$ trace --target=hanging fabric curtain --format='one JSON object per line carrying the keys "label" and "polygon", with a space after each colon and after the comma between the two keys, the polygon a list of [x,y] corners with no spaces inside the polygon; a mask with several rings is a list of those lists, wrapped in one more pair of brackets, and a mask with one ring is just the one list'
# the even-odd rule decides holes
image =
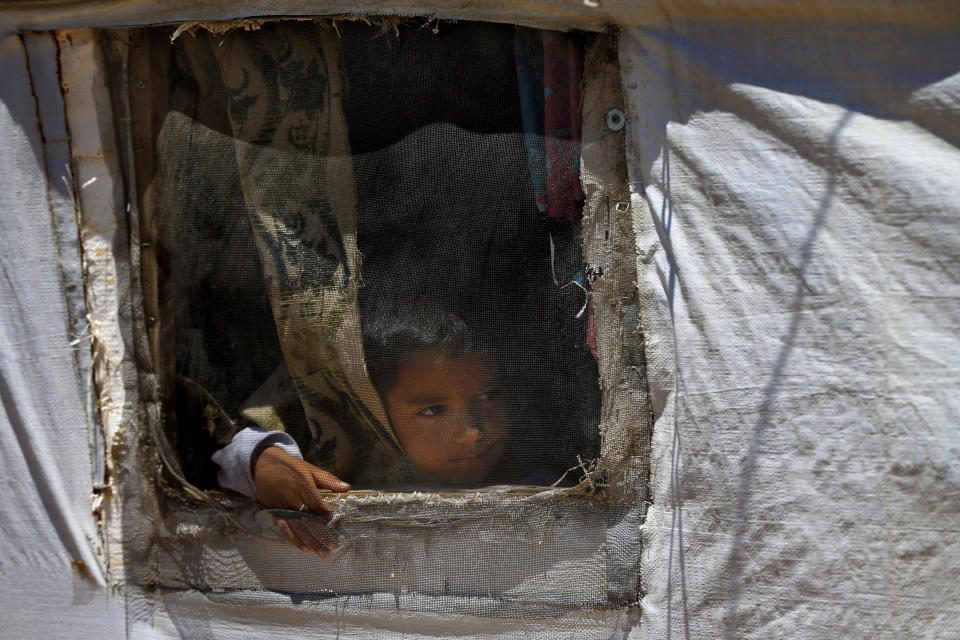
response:
{"label": "hanging fabric curtain", "polygon": [[[303,452],[306,460],[341,477],[351,477],[355,469],[394,469],[402,468],[399,445],[364,368],[357,301],[360,267],[357,246],[357,200],[338,69],[338,37],[336,32],[309,25],[285,25],[254,32],[234,31],[219,37],[203,34],[189,40],[184,48],[195,78],[208,83],[199,93],[224,104],[227,130],[234,141],[237,174],[256,245],[284,362],[241,407],[241,415],[267,428],[297,430],[284,416],[297,416],[287,405],[301,405],[306,418],[306,433],[295,434],[310,444]],[[227,441],[233,434],[228,432],[218,436]]]}
{"label": "hanging fabric curtain", "polygon": [[574,39],[562,33],[515,26],[515,45],[518,79],[531,177],[538,209],[552,217],[574,222],[577,205],[584,200],[579,178],[579,165],[581,134],[580,99],[580,87],[582,79],[582,53]]}
{"label": "hanging fabric curtain", "polygon": [[[582,52],[575,39],[566,34],[517,26],[514,30],[514,39],[517,75],[529,169],[537,209],[551,218],[573,223],[584,197],[580,182],[581,131],[582,127],[580,90],[582,79]],[[584,302],[578,314],[586,317],[588,344],[595,361],[597,357],[595,318],[585,264],[576,264],[574,270],[560,274],[554,269],[552,275],[556,287],[574,287],[584,293]],[[558,246],[551,234],[551,253],[555,256]]]}

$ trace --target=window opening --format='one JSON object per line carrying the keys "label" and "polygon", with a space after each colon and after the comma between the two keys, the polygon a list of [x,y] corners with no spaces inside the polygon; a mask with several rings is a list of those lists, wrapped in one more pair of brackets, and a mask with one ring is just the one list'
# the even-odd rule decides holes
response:
{"label": "window opening", "polygon": [[342,22],[335,31],[320,24],[279,22],[253,32],[183,35],[167,46],[170,29],[146,29],[146,41],[163,45],[131,49],[131,67],[148,70],[131,92],[135,148],[139,199],[156,244],[143,256],[156,266],[156,291],[145,291],[150,335],[166,396],[167,431],[188,480],[205,489],[219,486],[211,456],[246,426],[285,431],[293,437],[305,459],[360,488],[461,487],[495,484],[532,485],[575,484],[586,465],[600,454],[600,407],[591,281],[600,274],[584,261],[580,243],[583,195],[579,181],[580,87],[586,36],[480,23],[443,24],[437,34],[413,24],[384,35],[377,26]]}
{"label": "window opening", "polygon": [[[297,334],[278,329],[265,265],[276,264],[255,224],[259,211],[281,218],[274,235],[283,240],[297,219],[257,205],[258,194],[275,194],[274,202],[305,201],[304,192],[329,191],[327,177],[349,169],[354,190],[357,225],[341,225],[342,199],[329,206],[340,239],[320,235],[335,249],[333,277],[343,263],[350,269],[346,287],[320,291],[349,304],[306,315],[308,329],[349,328],[363,351],[362,295],[376,289],[376,256],[363,246],[359,157],[350,139],[349,84],[341,41],[337,41],[336,63],[320,42],[321,61],[339,75],[327,74],[329,101],[318,101],[329,120],[330,104],[339,100],[348,137],[317,137],[334,153],[317,154],[299,147],[300,133],[322,118],[265,108],[274,100],[287,105],[316,104],[288,90],[304,51],[290,42],[273,50],[251,43],[247,52],[231,50],[223,33],[209,37],[206,57],[184,62],[171,51],[171,29],[151,28],[101,32],[114,94],[117,129],[131,203],[132,258],[142,277],[143,315],[134,314],[138,342],[150,342],[138,379],[143,421],[122,432],[127,447],[114,447],[129,473],[115,483],[123,498],[124,523],[133,533],[125,538],[124,567],[132,584],[223,591],[268,591],[318,597],[333,608],[376,608],[388,601],[391,609],[557,618],[591,607],[619,606],[636,600],[649,416],[643,380],[642,337],[637,326],[636,265],[621,132],[607,125],[606,113],[623,107],[615,46],[611,36],[574,36],[574,46],[586,51],[582,105],[572,112],[584,117],[581,180],[585,204],[575,203],[573,222],[538,211],[530,228],[547,230],[546,243],[530,242],[529,264],[539,267],[540,290],[519,277],[497,300],[511,299],[518,287],[532,298],[554,291],[556,315],[581,333],[561,331],[555,348],[578,350],[591,385],[573,392],[570,401],[580,410],[582,398],[598,398],[597,369],[603,382],[602,426],[593,413],[586,433],[599,445],[599,459],[578,487],[502,486],[473,491],[488,480],[405,485],[428,492],[360,491],[323,497],[338,515],[340,544],[336,553],[322,560],[294,549],[274,526],[274,514],[254,502],[210,490],[205,495],[177,482],[186,468],[193,483],[214,487],[208,459],[187,439],[214,441],[220,430],[234,430],[252,405],[277,415],[281,402],[253,403],[267,380],[288,360],[285,340]],[[522,122],[482,151],[495,167],[519,131],[525,149],[529,138]],[[230,92],[220,67],[245,55],[256,63]],[[527,151],[493,192],[504,191],[525,169],[534,208],[538,204]],[[456,121],[423,122],[401,133],[404,143],[426,128],[427,143]],[[341,361],[364,369],[354,390],[381,398],[366,374],[367,360],[344,356]],[[443,181],[424,180],[407,198],[415,204],[433,197]],[[273,124],[269,138],[235,134],[256,117]],[[247,389],[235,394],[233,410],[216,384],[218,374],[227,391],[246,379]],[[512,337],[525,348],[544,344],[541,336],[516,330]],[[183,335],[202,347],[221,344],[216,359],[201,349],[183,351]],[[437,167],[456,167],[457,155],[439,145]],[[530,366],[515,377],[528,388],[544,373]],[[400,157],[398,175],[375,169],[370,174],[402,184],[406,169]],[[486,211],[467,222],[482,230],[498,229]],[[244,102],[250,115],[241,123],[230,120],[234,102]],[[483,65],[469,65],[462,58],[454,86]],[[323,297],[284,299],[301,312]],[[513,38],[513,76],[519,77],[514,27],[497,27]],[[254,77],[272,59],[274,84]],[[545,437],[535,453],[549,452],[562,436]],[[436,243],[459,260],[465,244]],[[305,422],[302,397],[288,373],[287,381]],[[413,109],[417,103],[381,98],[378,103]],[[479,138],[505,132],[458,127]],[[243,342],[262,348],[251,356],[236,352]],[[228,333],[219,335],[220,314],[233,323]],[[427,303],[435,292],[425,286],[415,290]],[[395,151],[400,145],[392,141],[369,152]],[[209,378],[177,370],[186,363]],[[546,359],[535,363],[546,372],[556,372]],[[424,96],[415,79],[407,90]],[[471,146],[458,145],[467,154],[482,154]],[[190,454],[207,469],[190,467]],[[244,366],[221,367],[237,357]],[[185,416],[198,428],[184,431]],[[210,282],[235,285],[219,291]],[[162,404],[168,419],[155,419]],[[518,322],[503,327],[539,327]],[[173,295],[186,288],[194,297]],[[197,504],[206,496],[217,504]]]}

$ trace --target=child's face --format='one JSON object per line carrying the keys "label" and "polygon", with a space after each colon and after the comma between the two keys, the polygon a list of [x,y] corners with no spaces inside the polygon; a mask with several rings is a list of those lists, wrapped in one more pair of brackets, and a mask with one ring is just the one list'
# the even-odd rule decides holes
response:
{"label": "child's face", "polygon": [[462,355],[454,358],[439,350],[425,350],[417,354],[397,371],[394,386],[386,393],[385,402],[390,420],[409,458],[422,469],[447,482],[467,483],[479,481],[488,474],[501,455],[507,431],[500,402],[497,397],[493,373],[486,359],[477,355]]}

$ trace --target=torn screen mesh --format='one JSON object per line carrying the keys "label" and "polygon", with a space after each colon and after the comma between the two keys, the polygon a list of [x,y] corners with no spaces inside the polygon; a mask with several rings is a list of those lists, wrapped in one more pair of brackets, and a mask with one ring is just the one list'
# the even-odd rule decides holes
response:
{"label": "torn screen mesh", "polygon": [[480,23],[443,24],[438,33],[414,26],[387,33],[367,24],[274,23],[256,31],[185,35],[151,58],[150,104],[133,112],[154,126],[154,173],[137,179],[153,185],[146,208],[158,232],[159,308],[167,311],[166,358],[171,357],[169,428],[188,479],[205,489],[218,487],[211,455],[247,426],[292,434],[306,460],[352,483],[355,488],[574,484],[583,466],[598,455],[600,402],[591,303],[580,250],[579,103],[583,48],[582,36]]}

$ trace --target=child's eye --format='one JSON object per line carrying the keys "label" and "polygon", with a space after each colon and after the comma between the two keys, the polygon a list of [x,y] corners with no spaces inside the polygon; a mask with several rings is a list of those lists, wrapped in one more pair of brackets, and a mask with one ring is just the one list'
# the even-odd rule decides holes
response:
{"label": "child's eye", "polygon": [[442,414],[445,410],[445,405],[433,405],[423,409],[418,412],[419,415],[427,417],[431,417],[436,416]]}
{"label": "child's eye", "polygon": [[495,395],[495,390],[489,389],[482,392],[477,396],[477,401],[484,402],[493,400]]}

